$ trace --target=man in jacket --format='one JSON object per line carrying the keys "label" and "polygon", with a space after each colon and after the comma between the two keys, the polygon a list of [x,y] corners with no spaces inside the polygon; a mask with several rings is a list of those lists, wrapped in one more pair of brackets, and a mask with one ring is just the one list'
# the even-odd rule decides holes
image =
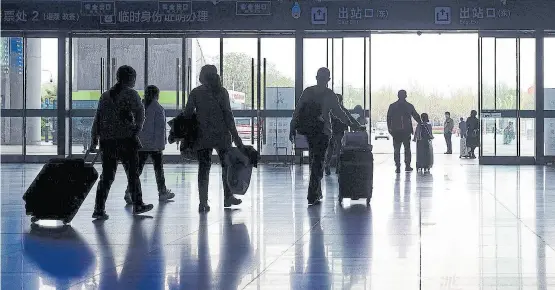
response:
{"label": "man in jacket", "polygon": [[413,134],[412,117],[416,122],[421,123],[421,119],[419,115],[412,104],[406,101],[407,95],[406,90],[400,90],[398,93],[398,100],[390,105],[387,114],[387,122],[388,130],[393,139],[394,153],[394,158],[396,169],[396,173],[400,173],[400,154],[401,144],[404,148],[404,153],[405,171],[409,172],[413,171],[411,164],[411,147],[410,149],[411,135]]}
{"label": "man in jacket", "polygon": [[332,133],[330,113],[344,124],[348,124],[353,127],[360,127],[359,124],[352,123],[349,117],[344,111],[335,93],[327,87],[330,77],[330,70],[322,66],[317,73],[317,85],[306,88],[299,99],[292,119],[290,125],[290,140],[293,142],[296,132],[306,135],[309,146],[310,164],[310,179],[307,198],[309,205],[315,205],[320,203],[322,197],[321,186],[321,182],[324,172],[324,159],[329,140]]}
{"label": "man in jacket", "polygon": [[115,86],[101,95],[91,131],[91,151],[94,152],[98,142],[102,153],[102,173],[97,188],[95,206],[92,218],[104,220],[109,218],[104,209],[109,191],[114,180],[119,160],[126,167],[127,177],[130,188],[133,207],[133,214],[139,214],[149,211],[153,208],[153,204],[144,204],[142,198],[142,191],[139,178],[138,165],[139,161],[138,150],[142,147],[137,136],[142,129],[145,115],[144,107],[138,94],[133,88],[135,84],[136,76],[135,70],[129,66],[122,66],[117,71],[117,82]]}
{"label": "man in jacket", "polygon": [[446,143],[447,150],[444,154],[452,154],[452,134],[454,127],[454,122],[453,120],[450,116],[450,112],[445,112],[444,133],[444,135]]}

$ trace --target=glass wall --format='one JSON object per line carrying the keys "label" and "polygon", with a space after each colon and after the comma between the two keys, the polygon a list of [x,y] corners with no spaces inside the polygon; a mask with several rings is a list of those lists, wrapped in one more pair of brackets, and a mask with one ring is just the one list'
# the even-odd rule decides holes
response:
{"label": "glass wall", "polygon": [[0,104],[2,111],[2,154],[53,155],[57,154],[57,121],[55,117],[57,106],[58,52],[58,38],[37,38],[3,37],[1,41],[2,66],[1,77],[1,97]]}
{"label": "glass wall", "polygon": [[531,38],[507,37],[480,37],[480,78],[481,92],[482,156],[523,157],[535,157],[535,77],[536,73],[535,60],[535,39]]}
{"label": "glass wall", "polygon": [[[101,93],[115,83],[117,67],[126,64],[134,67],[138,75],[136,87],[142,97],[146,84],[160,87],[160,101],[169,120],[178,114],[186,102],[189,91],[199,85],[198,76],[202,65],[215,64],[221,72],[224,84],[229,91],[236,124],[244,143],[254,145],[264,155],[290,155],[293,147],[288,140],[290,118],[294,109],[295,97],[296,48],[295,37],[279,37],[184,38],[175,36],[154,38],[136,37],[74,37],[67,49],[67,88],[69,123],[65,126],[70,139],[65,154],[83,154],[88,146],[93,118]],[[303,39],[303,84],[305,88],[316,83],[316,73],[319,67],[328,67],[332,73],[329,87],[343,95],[345,108],[351,110],[358,106],[371,110],[371,137],[375,153],[392,153],[391,139],[385,124],[386,108],[395,100],[398,89],[405,89],[419,113],[426,112],[431,116],[435,134],[443,133],[443,113],[448,110],[458,125],[459,118],[466,118],[470,109],[477,109],[477,34],[372,34],[372,37],[332,37],[309,35]],[[56,155],[58,151],[58,128],[62,127],[58,120],[58,59],[59,41],[68,41],[63,38],[38,38],[4,37],[1,42],[2,61],[0,102],[2,113],[0,122],[2,155]],[[482,145],[483,156],[535,156],[535,74],[535,38],[510,38],[482,37],[481,41],[480,70],[481,107],[483,111],[500,111],[501,115],[484,115],[481,119],[483,128]],[[555,112],[553,77],[555,38],[545,37],[545,119],[546,154],[555,155],[555,149],[549,151],[548,144],[555,126]],[[434,144],[436,153],[445,151],[443,139],[439,135]],[[179,155],[179,149],[174,144],[167,146],[166,155]],[[456,131],[454,151],[459,149]]]}

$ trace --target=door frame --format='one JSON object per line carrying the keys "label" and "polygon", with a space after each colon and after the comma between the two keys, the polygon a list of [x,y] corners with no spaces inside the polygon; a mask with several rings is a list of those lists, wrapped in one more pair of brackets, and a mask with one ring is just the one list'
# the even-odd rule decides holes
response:
{"label": "door frame", "polygon": [[[535,35],[534,31],[505,31],[501,32],[493,31],[479,31],[478,36],[478,115],[480,121],[479,165],[533,165],[537,163],[537,154],[536,149],[534,156],[521,156],[521,132],[520,127],[522,119],[537,118],[535,110],[525,110],[521,109],[521,89],[520,85],[521,63],[520,39],[534,39]],[[497,52],[496,45],[498,39],[515,39],[516,57],[516,109],[497,109],[497,83],[496,79],[497,71]],[[483,108],[484,87],[483,80],[483,38],[490,39],[494,39],[493,57],[494,59],[494,109]],[[506,156],[497,154],[497,118],[515,118],[517,150],[515,156]],[[495,121],[494,130],[494,151],[493,155],[484,155],[485,125],[484,127],[485,118],[484,116],[489,114],[499,116],[493,117]],[[536,137],[538,130],[544,130],[537,127],[537,121],[535,125]],[[535,64],[539,60],[536,57]]]}

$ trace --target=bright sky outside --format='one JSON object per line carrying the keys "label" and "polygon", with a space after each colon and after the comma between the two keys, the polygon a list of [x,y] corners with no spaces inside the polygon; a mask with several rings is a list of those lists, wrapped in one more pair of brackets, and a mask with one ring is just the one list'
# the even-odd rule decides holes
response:
{"label": "bright sky outside", "polygon": [[[410,83],[417,83],[427,89],[443,92],[449,92],[450,88],[477,87],[478,52],[478,34],[424,34],[420,36],[413,34],[376,34],[371,36],[372,70],[372,88],[389,85],[395,88],[407,87]],[[276,65],[277,69],[294,80],[294,39],[273,38],[262,40],[262,57]],[[363,87],[363,39],[345,39],[344,47],[344,82],[357,87]],[[504,39],[497,42],[497,81],[515,84],[515,40]],[[305,82],[312,82],[317,68],[326,64],[326,48],[324,39],[307,39],[305,43]],[[526,89],[534,84],[534,60],[535,48],[533,39],[521,39],[521,88]],[[57,39],[42,39],[42,54],[46,56],[42,58],[43,82],[48,82],[51,73],[57,80]],[[555,88],[555,38],[546,38],[545,43],[545,86]],[[256,57],[256,39],[224,39],[224,52],[242,52],[252,57]],[[484,66],[484,78],[493,81],[493,41],[485,39],[483,52]],[[219,46],[216,39],[199,39],[205,56],[218,56]]]}

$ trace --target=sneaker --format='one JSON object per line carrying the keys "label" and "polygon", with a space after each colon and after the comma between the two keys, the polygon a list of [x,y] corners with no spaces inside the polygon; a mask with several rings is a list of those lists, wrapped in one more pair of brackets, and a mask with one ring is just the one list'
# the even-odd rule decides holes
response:
{"label": "sneaker", "polygon": [[109,217],[106,213],[105,211],[94,211],[92,217],[93,219],[98,220],[105,220],[109,219]]}
{"label": "sneaker", "polygon": [[167,189],[159,193],[159,201],[167,201],[175,197],[175,194],[170,190]]}
{"label": "sneaker", "polygon": [[133,206],[133,214],[136,215],[142,214],[147,212],[153,209],[153,205],[151,204],[144,204],[140,205],[137,205]]}
{"label": "sneaker", "polygon": [[230,207],[234,205],[238,205],[242,203],[242,200],[236,198],[232,196],[224,199],[224,207]]}
{"label": "sneaker", "polygon": [[399,167],[397,167],[395,171],[395,173],[399,174],[401,171]]}
{"label": "sneaker", "polygon": [[206,203],[201,203],[200,202],[198,211],[202,213],[202,212],[206,212],[210,211],[210,206]]}
{"label": "sneaker", "polygon": [[406,166],[405,171],[408,172],[412,172],[413,170],[413,168],[409,166]]}
{"label": "sneaker", "polygon": [[130,191],[128,190],[125,191],[124,199],[127,205],[131,205],[132,203],[131,194],[130,196]]}

